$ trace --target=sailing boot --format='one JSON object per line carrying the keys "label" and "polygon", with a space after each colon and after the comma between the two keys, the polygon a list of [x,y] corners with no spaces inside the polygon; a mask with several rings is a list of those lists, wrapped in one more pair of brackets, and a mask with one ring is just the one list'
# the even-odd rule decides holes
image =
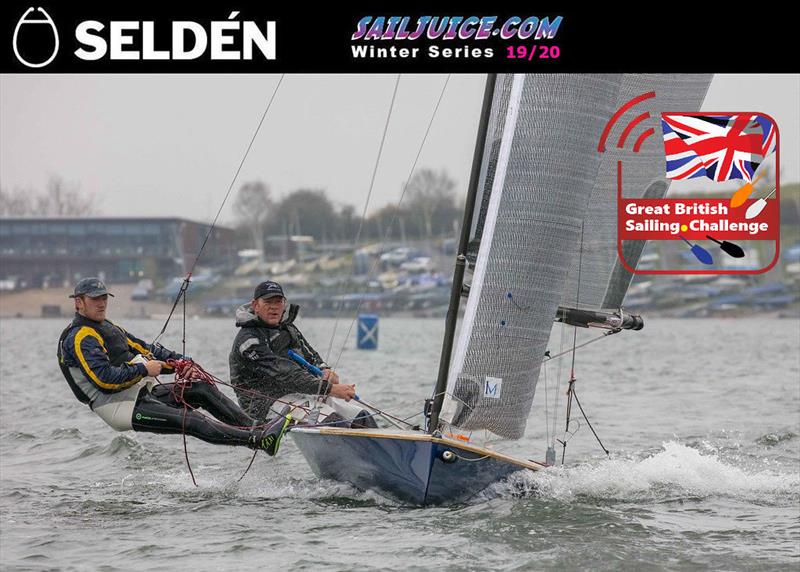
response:
{"label": "sailing boot", "polygon": [[348,428],[350,427],[350,423],[342,417],[342,416],[335,412],[331,412],[325,417],[323,421],[318,424],[329,427],[339,427]]}
{"label": "sailing boot", "polygon": [[273,456],[277,454],[282,440],[292,420],[292,416],[289,412],[292,407],[286,406],[275,420],[262,429],[252,429],[248,446],[253,449],[261,449],[266,451],[268,455]]}
{"label": "sailing boot", "polygon": [[362,409],[351,422],[351,428],[355,429],[378,428],[378,426],[375,420],[373,415],[366,410]]}

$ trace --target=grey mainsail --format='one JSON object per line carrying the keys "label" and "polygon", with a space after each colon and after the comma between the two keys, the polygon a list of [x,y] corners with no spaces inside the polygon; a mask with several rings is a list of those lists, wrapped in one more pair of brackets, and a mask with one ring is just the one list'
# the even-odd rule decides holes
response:
{"label": "grey mainsail", "polygon": [[[658,96],[637,109],[637,114],[648,110],[651,116],[641,124],[636,134],[658,124],[660,110],[699,110],[711,76],[534,75],[497,77],[479,184],[482,197],[477,202],[469,254],[475,268],[465,315],[451,365],[441,420],[465,430],[484,429],[513,440],[523,435],[541,364],[559,303],[598,308],[619,308],[632,276],[618,261],[616,251],[616,164],[625,154],[625,195],[656,197],[665,195],[663,147],[657,134],[634,155],[631,140],[622,150],[615,147],[624,125],[615,131],[605,153],[596,150],[605,125],[621,105],[642,93],[655,90]],[[623,244],[624,257],[632,267],[637,263],[644,243]],[[580,289],[577,275],[581,268]]]}
{"label": "grey mainsail", "polygon": [[601,159],[595,148],[603,127],[615,108],[622,76],[593,75],[514,76],[508,99],[498,159],[466,313],[450,370],[442,420],[465,429],[483,428],[508,438],[521,438],[532,402],[541,361],[578,242],[588,200],[595,183]]}
{"label": "grey mainsail", "polygon": [[488,210],[492,187],[494,181],[507,112],[508,103],[513,79],[513,74],[499,74],[496,78],[486,136],[486,142],[481,163],[478,184],[478,190],[472,222],[469,247],[467,256],[471,265],[475,264]]}

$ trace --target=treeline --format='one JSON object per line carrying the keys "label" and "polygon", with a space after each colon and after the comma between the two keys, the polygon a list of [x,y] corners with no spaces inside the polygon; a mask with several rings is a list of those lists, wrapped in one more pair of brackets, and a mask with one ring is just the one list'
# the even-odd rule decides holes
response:
{"label": "treeline", "polygon": [[26,189],[7,190],[0,187],[0,216],[33,216],[46,217],[69,216],[90,216],[98,214],[99,201],[92,195],[83,194],[77,185],[66,183],[60,176],[54,176],[49,179],[45,191],[37,191]]}
{"label": "treeline", "polygon": [[[318,242],[353,242],[359,233],[362,241],[380,240],[387,235],[390,241],[400,241],[448,237],[453,236],[463,216],[463,205],[456,198],[456,184],[445,172],[423,169],[416,173],[405,187],[405,193],[401,202],[385,206],[374,212],[361,223],[361,206],[338,205],[331,201],[323,189],[298,189],[281,198],[275,198],[267,185],[260,181],[247,182],[239,188],[233,203],[236,230],[242,247],[263,250],[268,236],[311,235]],[[52,176],[43,191],[24,189],[9,190],[0,188],[0,217],[23,216],[52,217],[65,216],[91,216],[100,214],[99,201],[94,195],[83,193],[77,185],[66,183],[60,176]]]}
{"label": "treeline", "polygon": [[[324,190],[302,189],[292,192],[280,199],[274,199],[268,186],[261,181],[247,182],[239,189],[233,204],[237,230],[243,243],[258,249],[263,249],[265,237],[279,235],[309,235],[319,242],[352,242],[358,234],[361,214],[353,205],[336,206],[327,196]],[[443,171],[422,169],[408,182],[402,202],[398,205],[388,205],[368,216],[362,226],[360,236],[362,240],[378,240],[388,235],[390,240],[411,240],[453,236],[463,216],[463,207],[457,203],[454,181]]]}

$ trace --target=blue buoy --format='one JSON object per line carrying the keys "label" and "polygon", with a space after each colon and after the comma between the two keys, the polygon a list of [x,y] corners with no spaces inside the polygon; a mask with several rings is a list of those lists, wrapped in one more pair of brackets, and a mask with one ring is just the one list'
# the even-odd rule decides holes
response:
{"label": "blue buoy", "polygon": [[365,349],[372,350],[377,349],[378,343],[378,327],[379,319],[377,315],[373,314],[360,314],[358,317],[357,342],[358,349]]}

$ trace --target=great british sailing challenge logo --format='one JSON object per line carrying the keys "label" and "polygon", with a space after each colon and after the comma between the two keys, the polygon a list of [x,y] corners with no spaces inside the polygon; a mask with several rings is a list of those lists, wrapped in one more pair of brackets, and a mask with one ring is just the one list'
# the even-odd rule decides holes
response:
{"label": "great british sailing challenge logo", "polygon": [[[663,181],[654,181],[646,190],[626,188],[625,157],[619,159],[617,167],[618,225],[617,245],[620,263],[629,271],[644,274],[702,274],[763,273],[772,268],[778,260],[780,224],[779,205],[779,132],[774,120],[761,112],[663,112],[660,117],[666,179],[681,182],[699,179],[705,182],[702,189],[692,191],[692,197],[665,198],[668,185]],[[643,241],[677,241],[684,244],[684,249],[656,248],[659,268],[638,269],[636,260],[626,260],[625,252],[642,252]],[[636,106],[657,97],[656,92],[648,92],[630,100],[617,111],[608,123],[597,150],[605,153],[607,140],[614,125]],[[640,124],[653,116],[647,111],[637,115],[623,127],[617,146],[621,150]],[[636,157],[650,137],[656,142],[655,129],[650,127],[635,138],[628,163],[635,165]],[[775,175],[774,185],[768,182],[773,171]],[[772,260],[767,264],[761,264],[761,259]]]}
{"label": "great british sailing challenge logo", "polygon": [[54,60],[58,53],[60,43],[58,31],[51,17],[44,8],[29,7],[17,23],[14,32],[12,42],[14,54],[20,63],[31,68],[41,68],[46,66]]}
{"label": "great british sailing challenge logo", "polygon": [[520,16],[500,17],[495,15],[487,16],[433,15],[413,17],[407,15],[377,16],[368,15],[359,19],[351,38],[351,55],[353,59],[433,60],[495,59],[548,60],[560,58],[560,47],[552,42],[556,38],[564,18],[560,15],[544,16]]}

